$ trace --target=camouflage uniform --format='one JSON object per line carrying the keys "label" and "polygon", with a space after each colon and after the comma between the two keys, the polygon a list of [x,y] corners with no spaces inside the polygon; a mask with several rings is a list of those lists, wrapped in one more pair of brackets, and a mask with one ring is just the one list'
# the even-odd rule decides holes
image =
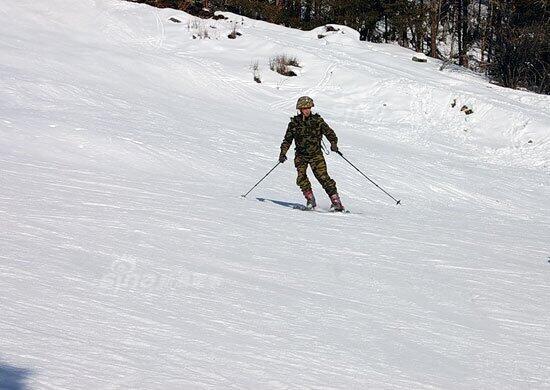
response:
{"label": "camouflage uniform", "polygon": [[288,125],[284,139],[281,145],[281,156],[285,156],[293,141],[295,142],[295,158],[294,162],[298,175],[296,182],[303,192],[311,191],[311,184],[307,176],[306,171],[309,164],[315,176],[329,196],[337,194],[336,182],[328,175],[326,164],[321,147],[321,143],[323,135],[327,137],[332,146],[336,146],[338,139],[335,133],[326,123],[319,114],[312,114],[306,118],[301,114],[293,117]]}

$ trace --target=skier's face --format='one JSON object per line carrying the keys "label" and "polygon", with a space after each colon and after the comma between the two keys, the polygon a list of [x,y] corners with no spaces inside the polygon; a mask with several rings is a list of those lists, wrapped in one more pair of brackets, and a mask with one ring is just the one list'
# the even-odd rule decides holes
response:
{"label": "skier's face", "polygon": [[310,116],[311,112],[311,108],[303,108],[300,110],[304,117],[306,117],[306,118]]}

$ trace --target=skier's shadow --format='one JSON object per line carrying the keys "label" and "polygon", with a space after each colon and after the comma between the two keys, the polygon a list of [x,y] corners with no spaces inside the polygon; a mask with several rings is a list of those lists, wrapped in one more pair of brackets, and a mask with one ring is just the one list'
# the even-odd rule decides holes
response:
{"label": "skier's shadow", "polygon": [[0,362],[0,389],[5,390],[23,390],[28,389],[27,384],[27,380],[31,373],[30,370],[12,366],[8,365],[4,363]]}
{"label": "skier's shadow", "polygon": [[277,200],[262,198],[257,197],[256,199],[261,202],[268,202],[276,204],[285,207],[293,209],[299,209],[304,207],[302,204],[298,203],[288,202]]}

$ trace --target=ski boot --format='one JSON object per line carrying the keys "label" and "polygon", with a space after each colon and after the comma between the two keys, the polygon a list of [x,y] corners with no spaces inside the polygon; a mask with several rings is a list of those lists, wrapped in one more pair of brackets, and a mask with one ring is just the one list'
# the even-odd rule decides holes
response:
{"label": "ski boot", "polygon": [[344,212],[345,210],[342,204],[338,194],[337,193],[335,194],[330,196],[331,203],[331,211],[336,212]]}
{"label": "ski boot", "polygon": [[315,198],[313,193],[312,190],[308,190],[303,192],[304,196],[305,197],[307,202],[306,205],[306,209],[311,210],[315,208],[317,206]]}

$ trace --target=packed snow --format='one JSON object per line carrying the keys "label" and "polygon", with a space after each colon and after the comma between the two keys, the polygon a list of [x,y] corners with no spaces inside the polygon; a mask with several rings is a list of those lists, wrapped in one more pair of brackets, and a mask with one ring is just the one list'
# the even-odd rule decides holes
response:
{"label": "packed snow", "polygon": [[[299,31],[226,13],[227,20],[199,20],[183,12],[114,0],[5,1],[0,10],[0,389],[550,389],[550,97],[498,87],[479,75],[429,59],[427,63],[412,62],[413,52],[397,46],[360,42],[355,31],[335,24],[336,32]],[[296,184],[292,156],[244,199],[239,197],[276,164],[281,140],[298,96],[311,95],[318,111],[337,133],[343,154],[403,204],[399,206],[334,153],[325,158],[349,214],[301,212],[292,207],[305,202]],[[297,77],[284,77],[269,70],[268,60],[279,53],[298,58]],[[320,208],[327,209],[330,201],[312,178]],[[257,62],[262,83],[253,81],[253,63]],[[234,28],[243,35],[228,40],[227,36]],[[474,111],[466,116],[463,105]]]}

